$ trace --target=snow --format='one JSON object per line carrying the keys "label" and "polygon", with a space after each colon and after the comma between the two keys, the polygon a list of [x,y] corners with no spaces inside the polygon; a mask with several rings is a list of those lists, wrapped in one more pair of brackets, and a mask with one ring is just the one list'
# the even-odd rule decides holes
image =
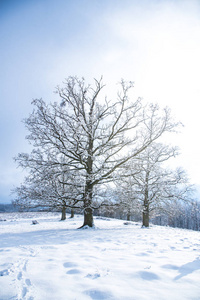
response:
{"label": "snow", "polygon": [[[0,300],[12,299],[17,300],[111,300],[160,300],[164,299],[177,300],[182,299],[195,300],[200,299],[200,232],[156,226],[152,226],[148,229],[140,228],[142,224],[120,220],[95,217],[95,229],[76,229],[83,224],[83,216],[76,215],[74,219],[69,218],[65,221],[60,221],[60,213],[5,213],[0,215],[0,264]],[[39,224],[32,224],[36,220]]]}

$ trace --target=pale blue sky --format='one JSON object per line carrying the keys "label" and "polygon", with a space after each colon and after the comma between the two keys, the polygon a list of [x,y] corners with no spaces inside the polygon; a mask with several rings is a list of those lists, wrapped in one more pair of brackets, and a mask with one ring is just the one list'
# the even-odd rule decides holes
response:
{"label": "pale blue sky", "polygon": [[135,81],[135,95],[143,97],[148,101],[155,101],[164,106],[169,105],[172,109],[174,116],[185,124],[184,132],[174,139],[181,148],[182,154],[178,161],[188,172],[193,183],[200,184],[199,173],[200,166],[198,132],[200,125],[199,110],[198,105],[200,98],[200,86],[199,82],[200,74],[200,1],[139,0],[70,0],[0,0],[0,107],[0,138],[1,142],[0,153],[0,203],[10,200],[10,189],[19,184],[23,177],[23,173],[18,169],[12,159],[17,153],[29,151],[29,147],[25,138],[26,132],[21,120],[27,117],[32,110],[31,103],[33,98],[42,98],[47,101],[53,101],[58,98],[53,92],[57,84],[61,84],[64,78],[73,75],[83,76],[90,81],[103,75],[105,83],[112,85],[122,78]]}

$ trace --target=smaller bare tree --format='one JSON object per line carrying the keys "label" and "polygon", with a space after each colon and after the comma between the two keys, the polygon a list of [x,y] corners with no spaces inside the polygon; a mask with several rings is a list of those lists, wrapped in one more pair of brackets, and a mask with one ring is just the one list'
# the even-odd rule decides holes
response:
{"label": "smaller bare tree", "polygon": [[[48,161],[48,163],[43,160],[43,164],[39,166],[35,156],[31,163],[31,173],[25,179],[23,184],[13,190],[15,197],[13,204],[17,206],[21,209],[27,209],[40,208],[53,210],[54,209],[60,209],[62,212],[61,220],[66,220],[66,209],[71,207],[71,217],[73,217],[73,212],[74,208],[80,208],[81,206],[83,194],[83,187],[80,178],[66,166],[64,160],[62,164],[56,165],[56,167]],[[37,151],[37,158],[39,154],[39,151]]]}
{"label": "smaller bare tree", "polygon": [[[150,214],[156,211],[157,213],[163,211],[173,202],[183,200],[188,200],[190,190],[191,190],[186,173],[181,169],[172,170],[166,167],[165,163],[171,158],[177,156],[179,150],[175,147],[171,147],[158,143],[153,143],[139,155],[138,154],[137,160],[132,160],[130,165],[126,167],[126,176],[130,176],[128,183],[123,179],[123,182],[121,186],[127,193],[133,190],[133,199],[138,198],[132,204],[138,206],[138,202],[140,202],[140,206],[142,210],[142,221],[144,227],[149,227]],[[128,204],[125,200],[125,206]]]}

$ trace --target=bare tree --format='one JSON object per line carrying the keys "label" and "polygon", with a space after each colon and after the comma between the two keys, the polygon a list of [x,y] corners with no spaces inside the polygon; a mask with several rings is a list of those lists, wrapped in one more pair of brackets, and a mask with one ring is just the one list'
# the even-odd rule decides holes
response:
{"label": "bare tree", "polygon": [[200,205],[199,201],[195,200],[193,200],[186,203],[184,202],[179,203],[179,205],[175,205],[172,211],[172,209],[168,211],[167,216],[167,225],[174,227],[177,227],[190,229],[199,231],[200,229]]}
{"label": "bare tree", "polygon": [[116,176],[115,183],[115,189],[113,193],[113,198],[116,199],[117,205],[118,203],[118,208],[117,208],[120,212],[122,216],[126,216],[127,221],[130,221],[132,216],[138,215],[140,213],[141,209],[141,203],[139,199],[137,188],[133,175],[132,170],[136,176],[135,172],[136,171],[132,169],[130,173],[130,164],[129,166],[125,166],[118,172],[118,176]]}
{"label": "bare tree", "polygon": [[20,207],[20,209],[40,208],[47,209],[58,209],[62,210],[61,220],[66,220],[66,209],[71,207],[71,217],[73,217],[73,208],[80,208],[79,202],[83,201],[82,200],[81,186],[80,182],[77,182],[77,176],[71,172],[67,172],[67,169],[62,169],[59,173],[59,168],[51,170],[46,171],[46,169],[39,168],[39,171],[32,172],[34,173],[26,177],[23,184],[12,191],[16,195],[14,201],[13,199],[13,204]]}
{"label": "bare tree", "polygon": [[[69,77],[64,83],[64,88],[57,87],[57,92],[61,99],[60,103],[47,104],[42,100],[34,100],[33,104],[35,108],[30,116],[25,120],[25,124],[30,133],[27,138],[32,143],[34,148],[31,154],[19,154],[16,159],[21,167],[29,169],[31,173],[35,168],[40,169],[45,167],[48,173],[48,168],[55,168],[61,164],[61,155],[65,160],[63,165],[68,167],[71,172],[77,172],[78,176],[83,179],[82,183],[83,187],[82,206],[84,211],[84,221],[83,225],[93,226],[94,192],[94,186],[97,192],[102,184],[113,181],[113,177],[117,169],[134,157],[138,156],[143,151],[154,141],[158,139],[165,132],[172,132],[178,125],[172,121],[170,115],[170,110],[166,108],[161,111],[157,105],[148,105],[144,106],[140,98],[135,101],[130,101],[129,96],[129,92],[133,85],[131,82],[127,83],[122,80],[120,84],[120,90],[115,101],[108,101],[107,98],[101,99],[101,92],[104,87],[102,80],[94,80],[94,87],[87,85],[84,79],[79,79],[75,77]],[[40,149],[39,154],[37,149]]]}
{"label": "bare tree", "polygon": [[183,200],[189,200],[189,192],[191,191],[191,187],[188,182],[188,179],[184,170],[178,168],[174,170],[169,169],[164,163],[178,154],[178,149],[175,147],[170,147],[166,145],[158,143],[152,143],[151,145],[138,155],[137,160],[133,160],[128,169],[130,173],[129,185],[123,188],[127,190],[131,188],[134,192],[134,197],[137,197],[137,204],[139,200],[141,206],[143,219],[143,227],[149,227],[150,212],[162,212],[170,207],[171,203]]}

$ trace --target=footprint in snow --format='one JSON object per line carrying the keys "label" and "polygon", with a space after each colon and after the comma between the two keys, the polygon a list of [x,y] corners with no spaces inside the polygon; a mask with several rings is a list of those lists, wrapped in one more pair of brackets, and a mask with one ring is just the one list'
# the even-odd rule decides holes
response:
{"label": "footprint in snow", "polygon": [[112,296],[112,294],[108,292],[100,290],[92,289],[88,290],[87,289],[84,293],[89,296],[91,296],[89,297],[93,300],[100,300],[115,299]]}
{"label": "footprint in snow", "polygon": [[25,282],[27,286],[31,286],[31,282],[30,279],[26,279]]}
{"label": "footprint in snow", "polygon": [[75,267],[78,265],[76,263],[70,262],[66,262],[64,263],[63,264],[64,269],[65,268],[70,268]]}
{"label": "footprint in snow", "polygon": [[25,297],[27,293],[27,288],[25,287],[23,287],[22,292],[22,297]]}
{"label": "footprint in snow", "polygon": [[95,279],[99,278],[100,276],[100,274],[99,273],[95,273],[93,274],[89,274],[85,276],[86,278]]}
{"label": "footprint in snow", "polygon": [[5,276],[9,275],[9,270],[7,269],[3,269],[5,270],[0,271],[0,276]]}
{"label": "footprint in snow", "polygon": [[22,272],[20,271],[17,276],[17,279],[20,280],[22,279]]}
{"label": "footprint in snow", "polygon": [[145,271],[142,271],[138,272],[138,273],[142,279],[149,281],[155,280],[159,280],[161,278],[155,274],[156,273]]}
{"label": "footprint in snow", "polygon": [[80,270],[76,269],[72,269],[70,270],[65,274],[72,274],[72,275],[76,274],[80,274],[82,272]]}
{"label": "footprint in snow", "polygon": [[162,268],[174,270],[178,270],[180,268],[178,266],[170,264],[165,264],[167,265],[163,265]]}
{"label": "footprint in snow", "polygon": [[23,268],[21,269],[24,271],[28,270],[26,268],[27,264],[27,260],[24,264]]}

